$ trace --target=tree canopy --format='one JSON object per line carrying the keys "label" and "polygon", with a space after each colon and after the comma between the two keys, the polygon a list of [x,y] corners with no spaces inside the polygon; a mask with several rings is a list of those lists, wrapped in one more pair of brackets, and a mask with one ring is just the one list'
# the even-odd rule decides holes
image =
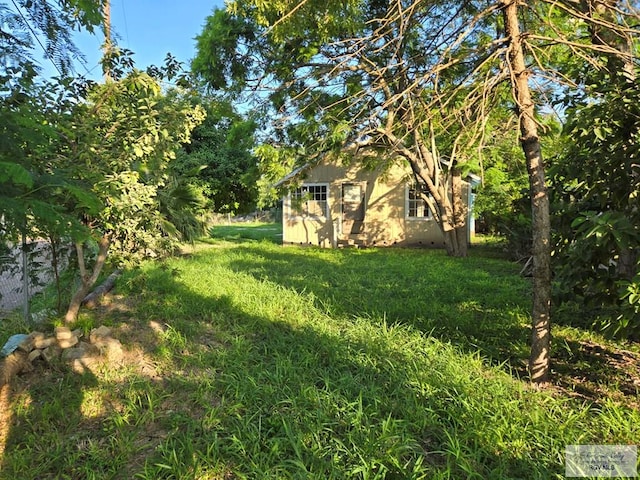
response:
{"label": "tree canopy", "polygon": [[0,65],[0,85],[15,81],[16,78],[33,77],[39,69],[33,51],[39,49],[46,60],[51,61],[62,77],[73,73],[73,59],[82,58],[82,54],[72,41],[72,32],[84,29],[92,32],[102,19],[102,0],[15,0],[9,5],[4,1],[0,3],[0,57],[3,61]]}
{"label": "tree canopy", "polygon": [[[113,264],[135,261],[144,257],[161,254],[171,248],[171,238],[183,238],[190,230],[185,226],[186,207],[195,208],[198,199],[188,190],[178,188],[170,179],[168,169],[181,145],[188,143],[192,129],[204,119],[205,111],[193,103],[190,94],[182,88],[162,89],[159,77],[175,73],[175,63],[170,57],[166,67],[152,69],[153,76],[135,69],[126,52],[114,49],[107,59],[111,79],[101,84],[63,76],[70,70],[70,63],[75,51],[69,40],[72,28],[91,25],[99,18],[100,2],[77,1],[43,2],[19,2],[12,12],[3,5],[0,13],[5,16],[2,25],[2,72],[0,163],[0,211],[3,241],[15,239],[18,234],[31,237],[45,236],[53,241],[63,237],[75,242],[81,282],[67,313],[67,320],[75,319],[80,302],[98,276],[110,253]],[[61,77],[46,81],[40,80],[30,55],[39,30],[59,56]],[[97,255],[87,255],[86,242],[95,244]],[[54,60],[53,53],[47,51],[48,58]],[[84,263],[93,260],[91,268]]]}
{"label": "tree canopy", "polygon": [[449,254],[464,256],[466,239],[462,240],[463,209],[458,201],[462,172],[480,168],[487,125],[496,124],[505,108],[514,112],[528,172],[533,228],[534,324],[530,370],[535,381],[545,381],[549,370],[551,253],[549,206],[541,141],[540,107],[570,96],[588,98],[589,70],[632,72],[637,41],[637,10],[629,3],[569,2],[439,2],[420,0],[385,2],[374,0],[322,1],[317,0],[264,2],[257,0],[236,0],[210,17],[198,41],[198,53],[192,67],[213,88],[231,88],[234,92],[251,91],[262,105],[268,105],[274,122],[271,144],[286,146],[285,153],[272,156],[291,165],[352,143],[382,151],[381,161],[391,162],[400,157],[408,161],[417,180],[426,186],[424,196],[444,233]]}
{"label": "tree canopy", "polygon": [[217,213],[247,213],[255,209],[257,200],[257,182],[259,173],[256,159],[252,153],[257,122],[248,116],[239,114],[229,101],[220,98],[202,98],[201,103],[207,114],[203,123],[195,128],[189,141],[179,153],[173,169],[176,174],[183,176],[190,176],[201,189],[208,200],[210,210]]}
{"label": "tree canopy", "polygon": [[[418,180],[424,185],[424,197],[443,231],[449,253],[456,255],[466,255],[465,213],[459,194],[462,174],[477,167],[478,160],[472,143],[480,131],[464,128],[480,110],[469,109],[449,116],[442,113],[468,102],[468,96],[476,96],[478,91],[458,85],[479,60],[481,53],[463,45],[467,64],[442,74],[433,68],[461,27],[457,16],[448,13],[449,6],[420,2],[407,8],[400,4],[387,8],[385,2],[307,2],[298,4],[254,4],[250,2],[233,2],[226,12],[219,11],[210,17],[202,35],[198,37],[198,54],[193,63],[194,70],[214,88],[226,87],[238,91],[247,86],[259,93],[260,100],[269,100],[274,124],[272,142],[285,145],[293,157],[304,163],[325,152],[339,150],[350,142],[382,152],[381,162],[395,162],[399,157],[410,163]],[[478,35],[483,35],[487,26],[480,18],[477,22]],[[279,16],[278,12],[291,11],[291,15]],[[216,68],[220,63],[228,66],[224,69]]]}

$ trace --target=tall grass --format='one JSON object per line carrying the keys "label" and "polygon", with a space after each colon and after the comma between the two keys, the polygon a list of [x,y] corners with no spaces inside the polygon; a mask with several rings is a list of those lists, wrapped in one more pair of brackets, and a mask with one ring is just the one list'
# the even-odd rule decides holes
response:
{"label": "tall grass", "polygon": [[186,257],[144,267],[126,274],[117,291],[128,299],[126,306],[88,317],[93,323],[106,322],[117,328],[129,351],[143,352],[136,365],[108,366],[81,377],[62,369],[31,380],[21,380],[11,404],[14,419],[2,461],[0,478],[283,479],[462,479],[563,479],[563,455],[566,444],[637,443],[640,438],[640,415],[637,410],[606,400],[596,404],[580,402],[553,391],[535,392],[517,378],[517,366],[526,356],[529,286],[514,266],[502,260],[475,256],[465,260],[451,259],[434,250],[329,250],[284,248],[267,241],[230,242],[227,238]]}

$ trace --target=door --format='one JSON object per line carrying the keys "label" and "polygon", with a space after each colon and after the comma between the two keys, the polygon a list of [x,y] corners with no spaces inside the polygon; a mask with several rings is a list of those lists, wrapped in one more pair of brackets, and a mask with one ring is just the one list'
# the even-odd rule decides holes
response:
{"label": "door", "polygon": [[365,205],[365,201],[364,194],[365,190],[363,184],[359,183],[344,183],[342,186],[342,231],[344,235],[358,234],[363,233],[364,229]]}

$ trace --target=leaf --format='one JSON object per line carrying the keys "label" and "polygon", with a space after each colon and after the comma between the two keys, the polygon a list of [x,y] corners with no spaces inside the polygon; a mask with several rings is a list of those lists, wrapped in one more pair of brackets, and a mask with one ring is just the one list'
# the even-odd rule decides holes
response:
{"label": "leaf", "polygon": [[19,164],[6,162],[0,162],[0,182],[11,182],[17,185],[21,185],[29,188],[33,188],[33,178],[30,172]]}
{"label": "leaf", "polygon": [[144,152],[141,146],[137,145],[134,145],[133,147],[134,155],[139,158],[143,157],[144,156]]}
{"label": "leaf", "polygon": [[588,219],[588,217],[586,216],[581,215],[573,220],[571,223],[571,228],[577,228],[583,225]]}
{"label": "leaf", "polygon": [[605,136],[601,127],[599,126],[597,126],[593,129],[594,133],[599,140],[603,141],[605,140]]}
{"label": "leaf", "polygon": [[96,195],[92,192],[80,187],[73,185],[67,184],[63,187],[77,200],[81,207],[85,208],[89,213],[94,214],[98,212],[102,208],[102,204]]}

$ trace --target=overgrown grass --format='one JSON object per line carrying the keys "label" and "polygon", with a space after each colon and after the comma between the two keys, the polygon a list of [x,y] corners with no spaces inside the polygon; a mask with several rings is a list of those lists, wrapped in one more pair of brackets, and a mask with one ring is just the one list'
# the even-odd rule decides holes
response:
{"label": "overgrown grass", "polygon": [[234,223],[227,225],[217,225],[213,227],[209,231],[211,238],[237,241],[242,240],[267,240],[276,243],[280,243],[282,239],[282,224],[254,222],[252,223],[241,223],[243,224]]}
{"label": "overgrown grass", "polygon": [[474,253],[469,259],[451,259],[438,251],[392,249],[342,250],[283,248],[268,240],[231,241],[235,234],[228,231],[224,240],[213,240],[190,255],[160,264],[154,262],[124,276],[117,292],[124,297],[100,312],[84,315],[83,322],[112,324],[128,350],[128,361],[120,366],[104,366],[79,377],[63,367],[20,378],[7,406],[12,415],[0,471],[1,479],[83,478],[200,479],[344,479],[540,479],[563,478],[566,444],[626,444],[640,441],[640,412],[603,396],[597,403],[579,401],[555,390],[536,392],[518,378],[528,339],[529,284],[511,263]]}

